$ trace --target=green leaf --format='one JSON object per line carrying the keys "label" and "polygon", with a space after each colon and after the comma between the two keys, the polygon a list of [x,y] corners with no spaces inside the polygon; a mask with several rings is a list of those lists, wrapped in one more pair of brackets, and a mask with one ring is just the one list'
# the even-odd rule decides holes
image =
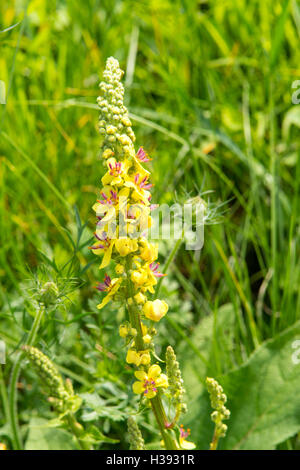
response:
{"label": "green leaf", "polygon": [[74,437],[71,434],[64,430],[48,426],[48,421],[41,418],[32,418],[29,424],[29,431],[27,439],[25,446],[25,450],[76,450],[77,448]]}
{"label": "green leaf", "polygon": [[[228,399],[227,406],[231,412],[231,418],[225,423],[229,426],[226,437],[220,440],[219,449],[234,449],[265,450],[274,449],[277,445],[300,431],[300,396],[298,392],[300,375],[300,364],[295,364],[295,350],[293,344],[295,340],[300,338],[300,322],[297,322],[294,326],[286,330],[274,339],[266,342],[257,349],[243,366],[217,379],[223,387]],[[195,405],[190,409],[190,425],[193,435],[198,441],[198,448],[207,449],[213,433],[213,424],[210,420],[211,411],[207,392],[203,392],[202,396],[198,397],[197,404],[198,410]]]}
{"label": "green leaf", "polygon": [[82,437],[82,439],[91,444],[97,444],[105,442],[105,443],[109,443],[113,444],[119,442],[119,440],[113,439],[106,436],[95,426],[94,425],[90,425],[87,431]]}
{"label": "green leaf", "polygon": [[[121,409],[117,406],[110,406],[108,402],[102,398],[96,393],[84,393],[80,395],[84,402],[84,404],[88,409],[83,413],[82,418],[83,421],[92,421],[98,418],[107,418],[113,421],[122,421],[126,416],[126,412]],[[120,406],[123,404],[121,402]]]}

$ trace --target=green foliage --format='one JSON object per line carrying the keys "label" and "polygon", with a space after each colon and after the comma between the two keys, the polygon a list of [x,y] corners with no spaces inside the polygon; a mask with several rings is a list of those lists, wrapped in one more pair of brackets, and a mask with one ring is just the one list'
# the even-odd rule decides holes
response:
{"label": "green foliage", "polygon": [[[300,399],[296,389],[299,381],[299,364],[293,360],[294,349],[293,344],[300,334],[300,326],[299,322],[292,327],[283,332],[275,338],[266,342],[257,349],[243,365],[218,378],[228,398],[226,406],[230,409],[231,414],[226,437],[220,441],[220,449],[248,449],[252,450],[275,449],[276,445],[286,440],[300,431],[300,418],[299,413]],[[213,426],[209,421],[210,402],[207,395],[198,398],[202,408],[195,415],[197,408],[195,404],[190,411],[193,429],[195,429],[198,437],[198,445],[202,448],[207,448],[213,431]]]}
{"label": "green foliage", "polygon": [[[299,105],[292,104],[293,82],[300,79],[299,62],[300,7],[296,1],[267,0],[263,2],[235,1],[130,0],[71,2],[43,0],[3,1],[0,5],[0,78],[6,85],[7,105],[0,105],[0,339],[6,343],[7,361],[0,371],[0,435],[10,449],[12,445],[7,391],[14,362],[32,327],[45,282],[54,282],[56,287],[46,298],[49,308],[42,321],[34,344],[51,358],[63,375],[72,379],[75,392],[84,401],[76,416],[89,435],[94,447],[128,449],[126,418],[138,408],[137,398],[129,394],[132,372],[124,367],[125,350],[117,333],[119,323],[127,321],[123,307],[116,311],[108,306],[99,314],[95,306],[100,302],[93,288],[99,271],[89,247],[95,221],[91,211],[103,169],[96,155],[101,141],[96,130],[98,84],[107,56],[116,56],[125,72],[126,103],[138,142],[150,153],[155,186],[153,200],[169,203],[199,194],[212,207],[221,207],[222,215],[205,227],[205,242],[201,253],[184,250],[184,243],[161,242],[161,270],[175,247],[173,263],[168,264],[168,275],[161,284],[161,296],[168,299],[170,311],[161,324],[158,354],[162,358],[169,343],[174,347],[182,370],[189,412],[182,418],[198,448],[208,448],[213,432],[208,395],[204,388],[206,376],[216,377],[224,389],[231,412],[227,436],[220,441],[220,448],[298,448],[299,408],[296,388],[297,366],[291,364],[292,342],[299,338],[300,300],[299,232],[300,180]],[[75,440],[64,428],[46,426],[56,418],[32,369],[22,365],[18,391],[18,418],[26,448],[73,448]],[[138,422],[145,441],[157,448],[159,440],[152,422],[141,417]],[[120,442],[110,444],[106,437]]]}
{"label": "green foliage", "polygon": [[45,420],[40,418],[32,418],[29,424],[29,428],[28,437],[25,446],[25,450],[78,450],[73,436],[68,432],[62,429],[55,428],[49,427],[49,423]]}

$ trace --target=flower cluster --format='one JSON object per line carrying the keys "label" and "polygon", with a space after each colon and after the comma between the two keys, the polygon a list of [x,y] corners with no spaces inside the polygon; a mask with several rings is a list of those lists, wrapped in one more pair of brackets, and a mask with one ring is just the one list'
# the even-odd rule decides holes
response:
{"label": "flower cluster", "polygon": [[120,81],[123,74],[116,59],[108,58],[100,87],[102,94],[98,99],[100,111],[99,130],[102,137],[101,149],[106,171],[101,181],[102,185],[99,198],[93,207],[97,218],[95,242],[90,248],[94,254],[102,256],[100,269],[106,268],[113,260],[115,264],[115,278],[105,274],[104,279],[95,288],[106,294],[97,307],[102,309],[110,300],[126,302],[129,313],[129,322],[120,326],[119,332],[129,346],[126,362],[140,368],[135,374],[138,380],[133,386],[133,392],[151,398],[155,396],[159,387],[168,387],[168,381],[158,365],[151,365],[152,338],[156,331],[145,324],[146,319],[157,322],[168,312],[168,303],[159,299],[152,300],[147,296],[153,293],[158,280],[163,275],[159,270],[159,265],[156,261],[158,257],[158,246],[146,240],[147,231],[151,224],[151,212],[153,208],[150,190],[152,185],[149,181],[149,171],[144,168],[143,164],[151,160],[141,146],[136,153],[134,145],[135,138],[127,110],[123,103],[124,88]]}
{"label": "flower cluster", "polygon": [[211,406],[215,411],[211,414],[211,418],[215,425],[214,437],[210,447],[213,451],[216,448],[219,438],[225,436],[227,430],[227,426],[222,421],[230,418],[230,412],[225,406],[227,399],[222,387],[218,383],[215,379],[207,377],[206,382],[207,388],[210,396]]}

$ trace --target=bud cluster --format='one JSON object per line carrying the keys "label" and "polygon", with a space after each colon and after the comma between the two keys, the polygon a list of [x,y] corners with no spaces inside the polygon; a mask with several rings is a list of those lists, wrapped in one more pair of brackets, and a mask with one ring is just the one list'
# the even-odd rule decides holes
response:
{"label": "bud cluster", "polygon": [[132,416],[129,416],[128,420],[127,421],[128,431],[128,435],[130,446],[130,450],[145,450],[144,440],[142,436],[141,432],[135,420]]}
{"label": "bud cluster", "polygon": [[230,418],[230,412],[225,406],[227,399],[222,387],[218,383],[215,379],[207,377],[206,379],[206,383],[210,398],[212,408],[215,410],[211,415],[211,419],[215,424],[215,439],[225,436],[227,430],[227,426],[222,421]]}
{"label": "bud cluster", "polygon": [[97,100],[100,109],[99,124],[99,131],[103,138],[102,147],[104,158],[108,158],[117,153],[121,156],[129,156],[132,150],[135,137],[131,127],[131,122],[129,118],[127,110],[123,103],[124,88],[121,82],[123,72],[119,67],[118,61],[112,57],[107,60],[105,72],[103,74],[103,80],[100,84],[102,95]]}
{"label": "bud cluster", "polygon": [[166,368],[169,384],[169,391],[173,402],[178,409],[180,415],[181,412],[186,412],[187,408],[184,402],[184,395],[185,391],[183,387],[183,380],[182,378],[179,364],[176,358],[175,352],[171,346],[168,346],[166,353]]}
{"label": "bud cluster", "polygon": [[56,408],[58,412],[63,412],[69,409],[75,411],[73,408],[76,402],[78,402],[78,397],[75,396],[71,381],[68,379],[64,382],[62,377],[56,367],[50,359],[38,349],[32,346],[25,345],[22,349],[28,358],[35,367],[40,378],[50,394],[49,400],[52,405]]}

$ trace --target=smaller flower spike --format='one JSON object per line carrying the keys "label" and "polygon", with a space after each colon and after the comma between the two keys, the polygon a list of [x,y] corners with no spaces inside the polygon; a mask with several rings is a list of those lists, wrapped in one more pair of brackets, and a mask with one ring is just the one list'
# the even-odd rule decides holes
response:
{"label": "smaller flower spike", "polygon": [[132,416],[129,416],[128,421],[127,419],[128,431],[128,436],[130,444],[130,450],[145,450],[144,440],[142,436],[141,432],[135,420]]}
{"label": "smaller flower spike", "polygon": [[177,422],[181,414],[187,411],[187,407],[184,401],[185,388],[184,390],[183,386],[183,381],[180,368],[174,351],[172,347],[168,345],[166,353],[166,366],[167,374],[169,382],[169,390],[172,402],[173,402],[176,410],[176,414],[173,421],[170,426],[173,426]]}
{"label": "smaller flower spike", "polygon": [[222,421],[230,418],[230,412],[225,406],[227,398],[223,391],[223,388],[218,383],[215,379],[207,377],[206,379],[206,383],[210,398],[212,409],[213,407],[215,411],[211,414],[211,420],[215,423],[215,427],[213,439],[210,445],[210,450],[216,450],[219,438],[226,436],[227,426]]}

